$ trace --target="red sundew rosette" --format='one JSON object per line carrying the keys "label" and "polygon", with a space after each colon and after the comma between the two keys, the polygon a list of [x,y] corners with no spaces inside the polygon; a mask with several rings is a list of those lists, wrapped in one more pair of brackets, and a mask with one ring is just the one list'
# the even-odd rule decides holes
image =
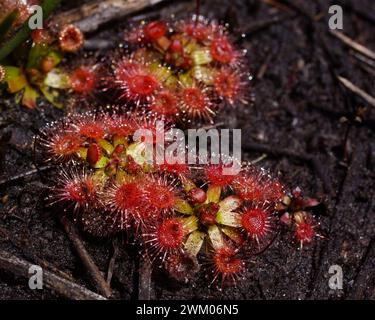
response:
{"label": "red sundew rosette", "polygon": [[[63,163],[72,159],[88,164],[91,168],[98,169],[111,170],[114,164],[126,167],[127,161],[131,157],[137,157],[142,158],[141,153],[146,146],[140,142],[133,141],[133,135],[137,129],[149,129],[154,137],[156,133],[155,127],[157,119],[147,118],[131,114],[126,114],[122,115],[118,114],[110,115],[102,111],[97,114],[89,112],[87,113],[76,113],[69,115],[62,120],[51,124],[42,129],[38,140],[39,144],[43,146],[43,151],[47,159],[52,159],[59,163]],[[169,128],[166,123],[166,130]]]}
{"label": "red sundew rosette", "polygon": [[[134,51],[131,56],[131,60],[137,60],[138,70],[141,66],[153,69],[168,76],[156,85],[157,81],[150,74],[146,74],[150,81],[142,81],[142,88],[145,83],[150,90],[142,99],[139,95],[132,92],[130,82],[139,76],[135,73],[122,79],[117,69],[122,69],[120,64],[115,70],[118,85],[123,89],[122,98],[133,100],[144,108],[161,116],[185,123],[194,121],[213,122],[213,117],[226,104],[233,106],[247,103],[247,95],[249,84],[249,76],[244,63],[244,52],[237,49],[227,32],[225,27],[200,17],[196,19],[188,19],[176,22],[153,21],[142,24],[131,32],[126,33],[125,40],[131,43]],[[143,72],[136,71],[141,76]],[[178,104],[174,104],[177,98]]]}
{"label": "red sundew rosette", "polygon": [[[248,165],[244,165],[239,172],[233,170],[229,170],[229,175],[224,175],[224,169],[231,169],[230,164],[214,164],[202,165],[196,169],[197,174],[193,180],[186,179],[181,182],[185,193],[176,203],[174,217],[180,219],[185,231],[183,242],[181,246],[183,253],[177,251],[166,256],[165,266],[173,278],[180,279],[187,279],[182,274],[177,272],[176,262],[183,260],[194,265],[193,261],[199,257],[203,247],[208,248],[209,271],[212,275],[213,281],[221,279],[222,283],[229,282],[234,283],[243,276],[244,258],[252,255],[266,247],[270,242],[275,232],[274,228],[277,218],[274,208],[281,195],[276,192],[276,187],[272,192],[268,190],[271,185],[281,185],[264,170],[260,170]],[[240,185],[246,192],[239,193]],[[245,187],[244,183],[251,181],[250,185]],[[181,269],[187,270],[182,264]]]}
{"label": "red sundew rosette", "polygon": [[66,89],[68,89],[67,100],[67,109],[77,112],[80,109],[84,110],[89,108],[92,109],[96,106],[98,106],[104,98],[101,91],[103,85],[102,80],[104,71],[102,65],[94,61],[94,59],[86,58],[84,63],[77,61],[71,66],[64,71],[66,78]]}

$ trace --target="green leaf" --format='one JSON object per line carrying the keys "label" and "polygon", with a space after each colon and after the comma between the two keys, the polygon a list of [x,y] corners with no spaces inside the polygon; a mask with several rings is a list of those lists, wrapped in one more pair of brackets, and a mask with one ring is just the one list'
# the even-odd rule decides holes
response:
{"label": "green leaf", "polygon": [[113,145],[106,140],[104,139],[97,139],[97,142],[100,147],[105,150],[106,154],[108,155],[112,154],[112,153],[114,149]]}
{"label": "green leaf", "polygon": [[11,93],[15,93],[25,88],[28,83],[26,77],[21,69],[17,67],[11,66],[6,66],[4,67],[5,71],[5,77],[4,81],[7,83],[8,87],[8,91]]}
{"label": "green leaf", "polygon": [[55,68],[50,71],[46,76],[44,80],[44,85],[45,85],[52,88],[59,89],[65,89],[69,88],[69,79],[68,75],[64,73],[59,69]]}
{"label": "green leaf", "polygon": [[194,256],[196,256],[199,252],[202,246],[205,236],[206,235],[202,232],[198,231],[195,231],[191,233],[185,243],[185,251],[190,254]]}
{"label": "green leaf", "polygon": [[220,230],[216,225],[213,225],[208,228],[208,232],[209,238],[214,249],[217,250],[223,247],[224,245],[224,239],[222,234]]}
{"label": "green leaf", "polygon": [[31,109],[34,109],[36,106],[36,101],[39,96],[39,93],[34,89],[30,86],[28,84],[25,88],[22,100],[22,105],[23,105]]}
{"label": "green leaf", "polygon": [[223,211],[219,211],[216,216],[216,221],[220,224],[233,227],[240,227],[241,225],[241,215],[235,212],[228,211],[230,212]]}
{"label": "green leaf", "polygon": [[232,240],[239,244],[241,244],[243,241],[243,239],[240,232],[234,228],[230,227],[220,227],[221,231]]}
{"label": "green leaf", "polygon": [[233,211],[237,209],[241,204],[241,201],[239,197],[235,196],[229,196],[219,202],[219,207],[220,207],[219,211],[226,212]]}
{"label": "green leaf", "polygon": [[179,219],[183,225],[184,230],[186,234],[189,234],[194,231],[198,229],[198,219],[195,215],[184,218],[179,218]]}
{"label": "green leaf", "polygon": [[186,193],[190,191],[192,189],[196,188],[196,186],[193,181],[187,178],[184,178],[182,181],[182,185],[184,189],[184,190]]}
{"label": "green leaf", "polygon": [[181,73],[181,75],[180,73],[178,77],[179,79],[179,80],[183,85],[188,87],[193,85],[194,83],[194,79],[187,73]]}
{"label": "green leaf", "polygon": [[218,203],[220,199],[221,192],[221,188],[220,186],[216,186],[210,185],[207,190],[206,194],[207,196],[206,203],[215,202],[213,203]]}
{"label": "green leaf", "polygon": [[212,57],[209,50],[203,49],[199,49],[201,50],[194,50],[196,51],[192,52],[191,57],[194,63],[194,65],[201,65],[210,64],[208,63],[212,62]]}
{"label": "green leaf", "polygon": [[49,47],[44,44],[36,44],[34,43],[31,47],[29,53],[27,63],[27,69],[36,68],[34,69],[39,69],[40,65],[41,59],[47,55],[50,49]]}
{"label": "green leaf", "polygon": [[52,63],[52,68],[56,67],[62,60],[62,54],[54,50],[50,47],[44,44],[36,44],[34,43],[30,49],[27,64],[27,68],[29,69],[33,68],[38,69],[40,69],[41,61],[48,58]]}
{"label": "green leaf", "polygon": [[99,169],[104,168],[107,164],[109,160],[107,157],[103,156],[102,155],[98,161],[97,161],[93,167],[97,169]]}
{"label": "green leaf", "polygon": [[65,106],[60,102],[58,101],[59,93],[58,91],[51,88],[45,85],[42,85],[40,88],[45,98],[52,104],[56,107],[60,109],[61,109]]}
{"label": "green leaf", "polygon": [[213,82],[213,77],[212,72],[209,68],[201,66],[200,67],[199,65],[192,68],[191,71],[192,76],[199,81],[203,82],[206,84],[212,84]]}
{"label": "green leaf", "polygon": [[177,212],[185,214],[193,214],[193,209],[187,201],[180,198],[179,198],[175,200],[175,203],[174,208]]}

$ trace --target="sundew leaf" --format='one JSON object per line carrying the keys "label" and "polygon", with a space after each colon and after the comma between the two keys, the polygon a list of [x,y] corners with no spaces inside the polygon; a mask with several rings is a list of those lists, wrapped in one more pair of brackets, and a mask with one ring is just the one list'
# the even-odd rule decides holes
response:
{"label": "sundew leaf", "polygon": [[219,211],[216,216],[216,221],[221,224],[224,225],[233,227],[237,227],[241,226],[240,221],[241,215],[235,212],[227,211]]}
{"label": "sundew leaf", "polygon": [[199,252],[201,248],[205,237],[205,233],[199,231],[195,231],[190,234],[185,243],[185,251],[193,256],[196,256]]}
{"label": "sundew leaf", "polygon": [[36,44],[34,43],[31,47],[29,52],[27,64],[26,68],[29,69],[34,68],[39,70],[41,59],[47,55],[50,49],[49,47],[44,44]]}
{"label": "sundew leaf", "polygon": [[33,44],[31,48],[28,56],[27,67],[29,69],[31,68],[40,69],[40,66],[43,59],[48,58],[52,65],[51,67],[54,68],[62,61],[62,54],[59,52],[44,44]]}
{"label": "sundew leaf", "polygon": [[209,202],[217,203],[219,202],[221,193],[221,188],[220,186],[216,186],[210,185],[207,190],[206,195],[207,193],[207,198],[206,203],[211,203]]}
{"label": "sundew leaf", "polygon": [[174,208],[177,212],[185,214],[189,214],[189,215],[194,213],[193,209],[187,201],[183,199],[178,198],[175,202]]}
{"label": "sundew leaf", "polygon": [[212,246],[216,251],[224,246],[224,239],[222,234],[220,230],[217,225],[213,225],[208,228],[208,235],[211,242]]}
{"label": "sundew leaf", "polygon": [[227,197],[221,201],[219,203],[220,208],[219,211],[222,212],[228,212],[232,211],[236,209],[241,205],[241,201],[239,197],[233,195]]}
{"label": "sundew leaf", "polygon": [[186,234],[189,234],[198,229],[198,219],[196,216],[192,215],[192,216],[181,218],[179,218],[179,219],[183,225],[184,230]]}
{"label": "sundew leaf", "polygon": [[221,231],[232,240],[239,244],[241,244],[243,241],[241,234],[238,230],[238,229],[231,227],[227,227],[221,226]]}
{"label": "sundew leaf", "polygon": [[4,81],[7,83],[8,87],[8,91],[11,93],[15,93],[25,88],[28,83],[26,77],[21,68],[16,67],[12,66],[4,66],[5,72],[5,77]]}
{"label": "sundew leaf", "polygon": [[65,106],[60,102],[58,100],[59,94],[58,90],[52,88],[45,85],[44,85],[40,87],[40,89],[46,99],[57,108],[61,109]]}
{"label": "sundew leaf", "polygon": [[39,93],[34,89],[30,86],[28,84],[25,88],[22,99],[22,105],[26,106],[27,108],[34,109],[36,106],[37,98],[39,97]]}
{"label": "sundew leaf", "polygon": [[46,76],[44,80],[44,85],[52,88],[59,89],[65,89],[69,88],[69,78],[67,74],[63,73],[60,69],[56,68],[52,70],[46,75]]}

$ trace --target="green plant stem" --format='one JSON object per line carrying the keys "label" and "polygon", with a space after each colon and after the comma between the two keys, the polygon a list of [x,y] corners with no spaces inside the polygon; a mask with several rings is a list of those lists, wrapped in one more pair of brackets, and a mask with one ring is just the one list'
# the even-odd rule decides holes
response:
{"label": "green plant stem", "polygon": [[16,19],[18,18],[19,14],[18,9],[14,10],[5,17],[0,23],[0,42],[1,42],[9,30]]}
{"label": "green plant stem", "polygon": [[[30,17],[26,22],[24,22],[22,26],[16,34],[0,48],[0,62],[4,59],[11,53],[20,45],[25,41],[26,41],[31,31],[29,27],[29,21]],[[45,20],[62,0],[44,0],[41,5],[43,12],[43,17]]]}

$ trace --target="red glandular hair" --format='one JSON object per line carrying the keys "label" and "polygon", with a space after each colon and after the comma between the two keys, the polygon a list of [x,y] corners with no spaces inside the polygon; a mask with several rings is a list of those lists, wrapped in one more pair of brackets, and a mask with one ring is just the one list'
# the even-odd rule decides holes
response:
{"label": "red glandular hair", "polygon": [[217,249],[212,253],[210,265],[213,275],[212,283],[217,280],[221,280],[221,289],[226,284],[230,284],[235,285],[237,280],[241,277],[244,271],[244,261],[238,256],[238,252],[239,251],[227,246],[222,247]]}
{"label": "red glandular hair", "polygon": [[169,179],[160,175],[154,175],[147,177],[143,186],[144,198],[144,203],[147,211],[151,212],[154,216],[159,217],[163,217],[172,215],[174,207],[178,194],[178,188],[175,180],[169,181]]}
{"label": "red glandular hair", "polygon": [[[203,169],[205,177],[205,180],[212,185],[217,186],[223,187],[230,186],[239,173],[235,172],[229,168],[231,168],[232,164],[225,165],[223,164],[209,164],[203,167]],[[222,171],[226,168],[229,171],[227,172]]]}
{"label": "red glandular hair", "polygon": [[115,63],[113,67],[115,79],[114,80],[115,87],[119,89],[121,101],[130,101],[134,103],[136,107],[141,107],[147,104],[154,103],[156,94],[162,86],[162,84],[155,73],[151,71],[147,63],[141,63],[131,59],[124,59],[116,63]]}
{"label": "red glandular hair", "polygon": [[265,242],[273,232],[273,222],[274,217],[272,211],[264,206],[257,207],[245,207],[240,214],[240,222],[241,228],[243,232],[248,239],[252,239],[257,241],[258,247]]}
{"label": "red glandular hair", "polygon": [[303,246],[312,242],[315,237],[321,237],[316,231],[318,224],[309,213],[301,211],[294,214],[294,233],[296,241],[300,244],[300,248],[303,248]]}
{"label": "red glandular hair", "polygon": [[110,186],[104,189],[100,195],[101,206],[107,211],[109,219],[113,221],[113,226],[119,230],[126,230],[134,225],[138,228],[140,225],[153,218],[155,213],[149,211],[145,208],[144,195],[144,189],[145,178],[141,177],[131,177],[120,183],[115,182]]}
{"label": "red glandular hair", "polygon": [[98,117],[93,117],[89,114],[81,116],[77,115],[73,120],[72,126],[75,133],[80,136],[86,139],[102,139],[105,135],[105,122],[104,118]]}
{"label": "red glandular hair", "polygon": [[179,117],[179,113],[180,111],[178,107],[179,96],[174,91],[167,89],[162,89],[156,93],[153,100],[150,104],[150,110],[153,114],[162,116],[168,119]]}
{"label": "red glandular hair", "polygon": [[72,122],[70,118],[66,118],[61,121],[54,122],[48,125],[42,129],[40,135],[38,136],[37,143],[41,145],[44,150],[44,154],[48,160],[54,160],[58,162],[65,162],[69,160],[74,159],[81,146],[85,139],[73,131]]}
{"label": "red glandular hair", "polygon": [[195,83],[191,85],[185,85],[181,86],[178,96],[179,98],[179,108],[181,111],[183,120],[187,122],[191,119],[197,119],[201,120],[212,121],[212,118],[215,113],[214,108],[216,107],[211,98],[211,88]]}
{"label": "red glandular hair", "polygon": [[261,203],[265,202],[270,203],[275,203],[279,201],[283,197],[284,193],[284,188],[280,182],[270,176],[267,172],[263,170],[259,170],[254,167],[248,167],[243,170],[240,175],[236,176],[232,183],[232,187],[241,198],[245,201],[256,203]]}
{"label": "red glandular hair", "polygon": [[94,210],[97,205],[98,193],[101,188],[100,182],[95,179],[92,173],[81,167],[75,167],[73,163],[73,168],[68,170],[60,169],[57,176],[54,180],[55,184],[52,188],[52,196],[49,198],[52,200],[52,204],[59,203],[65,203],[68,205],[65,209],[72,207],[75,214],[81,213],[85,210]]}
{"label": "red glandular hair", "polygon": [[127,139],[131,139],[135,131],[140,128],[144,128],[152,130],[154,134],[156,133],[155,124],[156,119],[147,119],[142,116],[123,114],[125,115],[115,114],[111,115],[104,112],[100,112],[96,114],[89,112],[84,113],[74,113],[67,116],[60,121],[55,122],[48,125],[42,129],[37,141],[42,146],[47,157],[58,162],[65,162],[71,159],[79,159],[78,154],[83,147],[87,148],[96,143],[102,139],[107,139],[107,142],[112,143],[115,137],[119,137]]}
{"label": "red glandular hair", "polygon": [[73,91],[74,92],[79,94],[86,95],[92,94],[97,84],[97,76],[95,72],[91,67],[85,66],[81,66],[76,68],[70,73],[69,77],[70,85]]}
{"label": "red glandular hair", "polygon": [[152,261],[159,258],[163,262],[168,258],[175,255],[179,255],[183,248],[183,244],[185,233],[183,223],[178,218],[172,217],[166,219],[158,220],[153,223],[149,224],[145,229],[143,236],[143,240],[145,247],[146,251],[150,256]]}
{"label": "red glandular hair", "polygon": [[59,41],[60,49],[65,52],[69,52],[71,53],[76,52],[82,47],[84,39],[83,35],[79,28],[71,24],[67,25],[65,25],[60,29],[59,34]]}

